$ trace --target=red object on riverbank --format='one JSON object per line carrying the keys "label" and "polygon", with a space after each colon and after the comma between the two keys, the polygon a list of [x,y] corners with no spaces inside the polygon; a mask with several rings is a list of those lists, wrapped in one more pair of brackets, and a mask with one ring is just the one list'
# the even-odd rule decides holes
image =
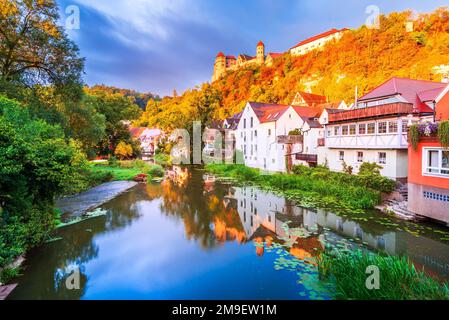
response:
{"label": "red object on riverbank", "polygon": [[140,182],[144,183],[147,182],[148,178],[148,175],[146,174],[140,174],[133,178],[135,179],[132,179],[136,182]]}

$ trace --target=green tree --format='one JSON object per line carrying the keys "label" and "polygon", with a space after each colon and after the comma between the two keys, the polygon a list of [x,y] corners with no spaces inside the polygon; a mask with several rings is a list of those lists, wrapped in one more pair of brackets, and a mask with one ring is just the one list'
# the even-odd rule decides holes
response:
{"label": "green tree", "polygon": [[62,28],[58,24],[59,17],[57,4],[52,0],[43,1],[39,0],[0,0],[0,78],[9,81],[15,81],[30,86],[37,83],[45,84],[53,84],[62,89],[66,84],[80,84],[84,60],[78,56],[79,50],[75,44],[69,40]]}

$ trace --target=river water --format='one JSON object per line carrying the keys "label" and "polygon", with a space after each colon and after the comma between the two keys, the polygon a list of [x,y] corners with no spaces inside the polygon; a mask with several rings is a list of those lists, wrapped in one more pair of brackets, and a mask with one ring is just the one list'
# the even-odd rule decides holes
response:
{"label": "river water", "polygon": [[[318,279],[314,258],[325,244],[341,247],[360,247],[366,250],[383,251],[393,255],[407,255],[417,267],[424,268],[427,273],[444,280],[449,279],[449,246],[446,230],[433,225],[404,222],[378,212],[368,213],[362,217],[341,216],[329,212],[298,207],[283,197],[249,186],[239,186],[218,180],[199,169],[176,169],[163,183],[141,184],[102,206],[108,214],[58,230],[55,236],[63,239],[42,246],[29,254],[22,276],[15,281],[19,284],[9,299],[242,299],[332,299],[332,286]],[[67,287],[67,277],[74,286]]]}

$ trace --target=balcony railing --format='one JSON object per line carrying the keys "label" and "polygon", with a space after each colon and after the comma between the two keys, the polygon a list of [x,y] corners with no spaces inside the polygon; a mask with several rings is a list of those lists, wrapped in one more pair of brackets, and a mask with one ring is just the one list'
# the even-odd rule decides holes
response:
{"label": "balcony railing", "polygon": [[406,115],[416,113],[413,104],[405,103],[393,103],[389,104],[381,105],[379,106],[369,107],[343,111],[329,114],[329,123],[336,122],[354,120],[362,119],[367,118],[374,118],[392,115]]}
{"label": "balcony railing", "polygon": [[303,143],[303,136],[301,135],[284,135],[280,136],[277,136],[277,143],[282,144],[298,144]]}
{"label": "balcony railing", "polygon": [[316,155],[306,154],[302,154],[298,153],[297,155],[296,153],[296,160],[304,161],[310,163],[317,163],[318,161],[318,156]]}

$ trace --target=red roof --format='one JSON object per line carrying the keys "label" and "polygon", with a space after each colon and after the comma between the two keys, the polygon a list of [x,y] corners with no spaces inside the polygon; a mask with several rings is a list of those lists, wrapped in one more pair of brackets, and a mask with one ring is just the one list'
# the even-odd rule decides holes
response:
{"label": "red roof", "polygon": [[274,122],[278,120],[285,112],[290,106],[286,105],[276,104],[249,102],[250,105],[261,123],[272,122]]}
{"label": "red roof", "polygon": [[272,56],[270,57],[275,58],[283,55],[281,54],[283,53],[268,53],[268,56]]}
{"label": "red roof", "polygon": [[140,137],[145,130],[147,128],[143,127],[131,127],[130,126],[129,131],[132,137],[136,139]]}
{"label": "red roof", "polygon": [[299,116],[303,118],[303,120],[310,118],[312,118],[319,117],[323,110],[323,108],[319,107],[296,106],[292,106],[293,108]]}
{"label": "red roof", "polygon": [[259,47],[260,46],[264,46],[264,43],[262,41],[258,41],[260,42],[256,45]]}
{"label": "red roof", "polygon": [[325,37],[341,32],[347,31],[349,29],[345,28],[340,30],[334,28],[330,30],[315,36],[309,38],[305,40],[304,40],[293,47],[291,49],[310,43]]}
{"label": "red roof", "polygon": [[418,112],[432,112],[432,109],[424,102],[432,101],[442,92],[447,85],[445,83],[411,79],[395,77],[377,87],[370,92],[359,99],[360,102],[379,99],[391,96],[400,95],[407,103],[411,103]]}
{"label": "red roof", "polygon": [[[314,106],[322,104],[327,103],[327,98],[324,96],[310,93],[304,92],[300,92],[296,93],[299,94],[305,102],[306,105],[310,106]],[[295,98],[296,100],[296,95]]]}
{"label": "red roof", "polygon": [[226,58],[232,60],[236,60],[235,56],[231,55],[227,55],[229,56],[226,56]]}
{"label": "red roof", "polygon": [[224,57],[225,56],[223,52],[219,52],[217,55],[217,57]]}

